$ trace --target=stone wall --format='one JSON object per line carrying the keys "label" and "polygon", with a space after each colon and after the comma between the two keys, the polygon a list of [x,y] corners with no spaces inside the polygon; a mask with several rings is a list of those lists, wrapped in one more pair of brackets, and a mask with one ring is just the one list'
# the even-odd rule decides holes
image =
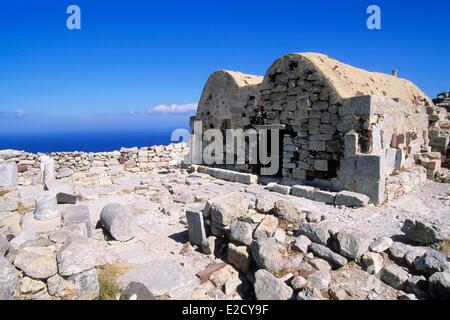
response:
{"label": "stone wall", "polygon": [[[146,172],[156,170],[162,170],[179,166],[188,152],[188,146],[184,143],[138,148],[123,148],[119,151],[91,153],[83,152],[56,152],[46,154],[55,161],[56,178],[62,178],[67,177],[79,172],[84,172],[96,167],[108,167],[116,165],[123,165],[126,170],[133,172]],[[12,150],[4,150],[0,152],[0,163],[5,162],[16,162],[19,173],[19,185],[35,185],[40,184],[42,180],[41,165],[40,159],[44,154],[36,154]]]}

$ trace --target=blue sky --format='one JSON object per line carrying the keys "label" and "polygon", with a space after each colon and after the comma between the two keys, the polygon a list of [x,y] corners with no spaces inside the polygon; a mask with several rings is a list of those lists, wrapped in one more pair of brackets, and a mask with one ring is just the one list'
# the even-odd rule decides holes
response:
{"label": "blue sky", "polygon": [[[432,97],[441,91],[450,90],[450,27],[444,13],[450,11],[450,2],[445,0],[415,1],[336,0],[324,1],[257,1],[249,0],[169,1],[39,0],[0,0],[0,131],[73,130],[115,128],[173,128],[187,125],[189,114],[172,112],[190,110],[189,104],[198,102],[204,84],[211,73],[219,69],[228,69],[263,75],[273,61],[286,53],[308,51],[325,53],[344,62],[370,70],[390,73],[393,68],[399,68],[400,76],[410,79]],[[371,31],[366,28],[366,8],[372,4],[380,5],[382,12],[382,29]],[[66,27],[66,8],[74,3],[81,8],[82,30],[69,31]],[[158,105],[173,106],[170,113],[147,113]]]}

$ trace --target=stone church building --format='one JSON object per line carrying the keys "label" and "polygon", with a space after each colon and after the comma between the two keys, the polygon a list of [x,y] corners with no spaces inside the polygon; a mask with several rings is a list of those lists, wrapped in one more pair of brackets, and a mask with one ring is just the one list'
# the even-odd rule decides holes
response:
{"label": "stone church building", "polygon": [[[414,154],[429,151],[427,107],[432,105],[432,101],[416,86],[410,81],[386,74],[366,71],[340,62],[323,54],[311,53],[297,53],[284,56],[275,61],[263,77],[231,71],[217,71],[209,77],[202,94],[196,116],[190,121],[202,121],[203,130],[214,128],[223,131],[230,129],[280,129],[280,147],[279,154],[281,166],[279,175],[287,179],[298,179],[308,184],[316,183],[333,191],[348,190],[368,195],[373,203],[379,204],[385,201],[391,182],[404,172],[414,175],[415,169]],[[259,174],[261,165],[236,165],[234,169]]]}

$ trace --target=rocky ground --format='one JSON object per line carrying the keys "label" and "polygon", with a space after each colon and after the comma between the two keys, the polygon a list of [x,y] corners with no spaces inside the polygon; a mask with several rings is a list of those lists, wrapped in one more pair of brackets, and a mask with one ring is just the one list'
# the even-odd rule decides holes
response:
{"label": "rocky ground", "polygon": [[[436,299],[448,297],[450,288],[448,229],[450,225],[450,185],[427,181],[408,194],[380,207],[369,205],[359,208],[336,206],[270,191],[266,185],[249,185],[217,179],[207,174],[195,172],[190,168],[162,170],[156,173],[127,172],[119,164],[108,167],[95,168],[50,182],[46,193],[42,185],[21,186],[0,188],[0,294],[2,299],[117,299],[137,299],[147,297],[159,299]],[[53,209],[51,198],[44,197],[52,192],[63,192]]]}

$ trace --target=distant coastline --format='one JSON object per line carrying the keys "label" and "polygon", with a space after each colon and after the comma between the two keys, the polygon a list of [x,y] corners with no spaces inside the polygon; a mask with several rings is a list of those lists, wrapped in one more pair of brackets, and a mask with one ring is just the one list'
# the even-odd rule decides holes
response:
{"label": "distant coastline", "polygon": [[79,151],[88,152],[106,152],[118,150],[123,147],[143,147],[157,145],[166,145],[171,143],[171,137],[172,129],[122,129],[112,130],[83,131],[51,132],[30,132],[0,133],[0,150],[7,149],[21,150],[32,153],[67,152]]}

